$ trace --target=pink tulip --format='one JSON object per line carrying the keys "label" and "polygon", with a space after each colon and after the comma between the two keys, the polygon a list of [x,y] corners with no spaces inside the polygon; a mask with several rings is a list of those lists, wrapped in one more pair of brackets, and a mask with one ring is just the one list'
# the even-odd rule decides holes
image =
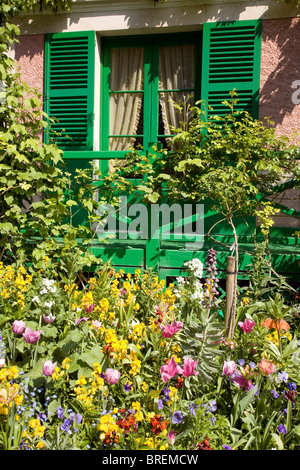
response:
{"label": "pink tulip", "polygon": [[14,334],[18,335],[22,334],[25,329],[26,325],[24,321],[20,320],[15,320],[12,325],[12,330]]}
{"label": "pink tulip", "polygon": [[255,322],[247,318],[243,321],[245,322],[238,322],[238,324],[242,329],[245,333],[250,333],[253,329],[256,324]]}
{"label": "pink tulip", "polygon": [[162,336],[165,338],[169,338],[171,337],[180,330],[183,326],[183,322],[177,322],[175,318],[174,321],[172,325],[170,325],[166,324],[164,328],[162,326]]}
{"label": "pink tulip", "polygon": [[119,371],[114,369],[108,368],[106,371],[105,375],[106,381],[110,384],[116,384],[119,380],[121,375]]}
{"label": "pink tulip", "polygon": [[166,364],[160,367],[161,378],[165,384],[170,378],[174,377],[177,373],[180,374],[183,372],[182,368],[179,366],[177,364],[174,357],[172,357],[170,361]]}
{"label": "pink tulip", "polygon": [[258,366],[260,370],[262,375],[267,376],[275,372],[276,370],[275,365],[271,362],[265,359],[262,359]]}
{"label": "pink tulip", "polygon": [[8,388],[4,388],[0,389],[0,403],[4,404],[8,404],[9,403],[15,398],[18,393],[18,390],[12,386],[7,389]]}
{"label": "pink tulip", "polygon": [[55,316],[51,315],[53,314],[47,315],[47,316],[43,314],[43,321],[44,319],[45,323],[50,324],[55,320]]}
{"label": "pink tulip", "polygon": [[39,340],[42,333],[42,330],[35,331],[28,327],[24,330],[26,331],[23,333],[24,340],[29,344],[33,344],[37,342]]}
{"label": "pink tulip", "polygon": [[49,360],[44,363],[43,364],[43,374],[46,376],[51,376],[53,373],[58,362],[52,363],[53,362]]}
{"label": "pink tulip", "polygon": [[224,375],[228,377],[232,376],[236,371],[237,366],[236,365],[234,361],[226,361],[224,362],[223,371],[223,375]]}
{"label": "pink tulip", "polygon": [[84,309],[88,314],[91,313],[94,308],[94,304],[85,304],[84,307]]}
{"label": "pink tulip", "polygon": [[250,390],[252,386],[252,382],[251,380],[247,380],[241,373],[237,371],[236,373],[231,376],[233,382],[237,384],[240,388],[246,390],[244,391],[248,391]]}
{"label": "pink tulip", "polygon": [[195,361],[192,359],[186,357],[184,358],[183,375],[184,377],[188,377],[192,375],[198,375],[199,373],[198,371],[194,371],[195,366],[198,364],[198,361]]}
{"label": "pink tulip", "polygon": [[83,317],[79,319],[75,319],[75,324],[77,325],[81,323],[82,322],[88,321],[90,319],[87,317]]}
{"label": "pink tulip", "polygon": [[169,432],[167,437],[168,437],[170,443],[173,444],[174,444],[175,440],[175,432],[173,431],[171,431]]}

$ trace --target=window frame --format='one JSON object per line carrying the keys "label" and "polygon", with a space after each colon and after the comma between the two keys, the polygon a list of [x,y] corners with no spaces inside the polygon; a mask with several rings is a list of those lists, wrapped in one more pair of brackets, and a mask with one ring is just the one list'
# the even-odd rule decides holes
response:
{"label": "window frame", "polygon": [[201,75],[202,53],[202,31],[194,31],[196,32],[159,34],[132,36],[127,36],[105,37],[101,38],[101,67],[100,72],[101,76],[100,85],[100,127],[99,131],[100,137],[100,150],[103,155],[106,154],[106,158],[101,160],[100,169],[103,175],[107,174],[109,170],[109,160],[116,158],[124,158],[128,153],[128,151],[113,151],[109,150],[109,109],[110,91],[109,87],[110,63],[110,50],[114,48],[144,47],[144,93],[143,146],[142,152],[147,152],[156,144],[159,136],[158,122],[159,118],[159,105],[158,94],[164,91],[159,89],[159,48],[163,47],[181,45],[195,45],[195,102],[201,99]]}

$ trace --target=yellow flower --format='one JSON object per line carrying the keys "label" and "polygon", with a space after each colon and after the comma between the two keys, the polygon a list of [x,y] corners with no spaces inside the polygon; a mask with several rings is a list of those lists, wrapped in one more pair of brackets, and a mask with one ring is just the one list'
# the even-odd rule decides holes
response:
{"label": "yellow flower", "polygon": [[137,411],[134,416],[135,416],[136,421],[139,422],[143,421],[144,418],[143,413],[142,411]]}
{"label": "yellow flower", "polygon": [[36,446],[36,448],[40,449],[44,447],[46,447],[46,443],[42,441],[39,441]]}
{"label": "yellow flower", "polygon": [[149,423],[155,416],[155,412],[148,412],[146,415],[146,419]]}
{"label": "yellow flower", "polygon": [[138,402],[132,402],[132,405],[131,405],[134,410],[136,411],[140,411],[141,407],[140,403]]}

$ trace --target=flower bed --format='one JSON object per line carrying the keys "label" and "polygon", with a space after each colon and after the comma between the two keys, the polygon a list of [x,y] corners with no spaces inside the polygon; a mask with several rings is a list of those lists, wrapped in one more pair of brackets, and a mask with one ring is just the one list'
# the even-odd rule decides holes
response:
{"label": "flower bed", "polygon": [[231,341],[226,337],[223,314],[223,301],[218,298],[218,284],[213,252],[210,252],[204,279],[202,265],[197,259],[187,264],[188,275],[167,286],[154,273],[137,271],[132,275],[114,271],[106,265],[87,281],[79,281],[63,275],[52,277],[47,257],[40,271],[31,272],[20,266],[0,266],[0,326],[2,338],[0,345],[0,449],[72,449],[131,450],[146,449],[163,450],[300,449],[300,432],[298,388],[300,353],[295,305],[286,306],[281,295],[257,300],[251,299],[251,293],[239,298],[235,334]]}

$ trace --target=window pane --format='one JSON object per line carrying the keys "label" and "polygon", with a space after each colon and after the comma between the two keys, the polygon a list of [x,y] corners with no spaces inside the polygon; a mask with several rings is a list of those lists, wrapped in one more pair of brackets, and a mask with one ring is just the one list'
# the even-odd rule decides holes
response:
{"label": "window pane", "polygon": [[194,89],[195,85],[195,45],[184,45],[182,46],[160,47],[159,66],[159,89],[169,90],[172,89]]}
{"label": "window pane", "polygon": [[143,126],[142,113],[143,103],[144,59],[144,48],[120,48],[111,50],[110,95],[110,111],[109,134],[117,137],[109,139],[109,150],[126,150],[137,145],[137,140],[131,136],[139,133],[143,134]]}
{"label": "window pane", "polygon": [[143,137],[110,137],[109,140],[109,150],[114,151],[126,151],[132,149],[136,149],[138,150],[142,148],[143,144]]}
{"label": "window pane", "polygon": [[136,149],[137,142],[137,138],[131,138],[135,135],[140,135],[142,141],[143,129],[143,93],[113,93],[110,97],[110,124],[109,133],[111,137],[116,135],[116,137],[110,139],[110,150],[126,150],[130,147],[134,146]]}
{"label": "window pane", "polygon": [[194,93],[176,92],[160,92],[159,95],[159,128],[158,135],[170,135],[174,134],[174,128],[182,127],[186,128],[191,118],[191,114],[190,107],[194,105]]}
{"label": "window pane", "polygon": [[120,48],[120,49],[111,49],[110,80],[110,91],[143,90],[144,74],[144,48]]}
{"label": "window pane", "polygon": [[158,131],[158,140],[163,144],[164,148],[171,148],[171,138],[166,137],[175,134],[174,128],[187,128],[191,115],[189,107],[194,105],[195,71],[195,45],[184,45],[182,46],[161,47],[159,58],[159,90],[166,90],[164,91],[159,91],[159,108]]}

